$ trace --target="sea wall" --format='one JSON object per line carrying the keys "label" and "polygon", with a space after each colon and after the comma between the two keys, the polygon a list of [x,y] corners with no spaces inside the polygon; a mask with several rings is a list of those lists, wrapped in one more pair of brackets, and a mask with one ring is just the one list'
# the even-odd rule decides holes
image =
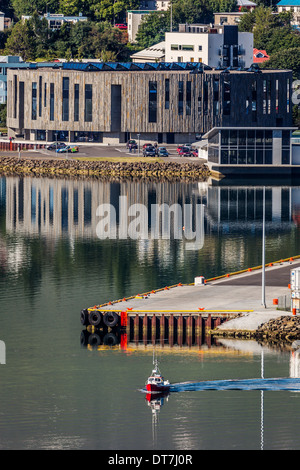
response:
{"label": "sea wall", "polygon": [[106,180],[135,179],[141,179],[155,181],[206,181],[210,175],[210,170],[205,164],[201,165],[192,163],[158,162],[121,162],[99,161],[82,161],[71,159],[60,159],[37,158],[0,157],[0,174],[6,175],[57,176],[84,177],[94,177]]}

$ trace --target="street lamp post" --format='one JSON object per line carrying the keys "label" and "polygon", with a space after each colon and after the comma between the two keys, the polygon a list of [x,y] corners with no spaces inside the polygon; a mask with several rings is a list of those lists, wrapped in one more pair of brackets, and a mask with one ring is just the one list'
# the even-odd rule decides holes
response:
{"label": "street lamp post", "polygon": [[263,188],[263,219],[262,238],[262,304],[266,309],[265,296],[265,185]]}

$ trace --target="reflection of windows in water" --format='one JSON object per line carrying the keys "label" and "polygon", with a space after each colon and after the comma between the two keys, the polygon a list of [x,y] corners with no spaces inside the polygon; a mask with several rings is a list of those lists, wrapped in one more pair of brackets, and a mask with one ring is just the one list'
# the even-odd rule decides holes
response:
{"label": "reflection of windows in water", "polygon": [[68,192],[67,188],[62,188],[61,193],[61,224],[62,230],[68,230]]}
{"label": "reflection of windows in water", "polygon": [[89,225],[91,222],[91,213],[92,197],[91,190],[87,188],[84,188],[84,223],[85,225]]}
{"label": "reflection of windows in water", "polygon": [[[247,188],[220,188],[220,221],[262,221],[263,215],[263,190],[259,189],[246,187]],[[272,189],[266,189],[265,194],[265,215],[266,221],[272,221],[273,215],[273,193]],[[289,195],[282,192],[281,195],[284,204],[281,209],[282,213],[289,213],[288,203],[289,205]]]}

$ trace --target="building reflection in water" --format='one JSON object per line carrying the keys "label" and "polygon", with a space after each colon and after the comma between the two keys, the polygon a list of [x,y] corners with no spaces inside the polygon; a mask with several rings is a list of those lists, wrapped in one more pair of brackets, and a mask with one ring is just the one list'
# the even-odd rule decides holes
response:
{"label": "building reflection in water", "polygon": [[[28,235],[42,235],[50,237],[60,237],[65,234],[71,238],[82,237],[97,238],[97,226],[99,219],[97,208],[101,205],[111,205],[116,217],[110,221],[118,227],[117,237],[126,238],[128,234],[123,232],[120,224],[126,219],[125,229],[132,219],[126,210],[134,204],[143,204],[148,210],[149,233],[147,238],[151,238],[150,228],[162,239],[167,239],[166,227],[161,215],[159,220],[151,214],[151,207],[155,204],[159,205],[166,204],[170,207],[174,204],[182,206],[182,215],[184,215],[185,205],[190,205],[191,210],[187,217],[191,216],[193,229],[200,220],[202,225],[201,237],[204,237],[204,230],[228,232],[242,227],[252,229],[254,224],[259,227],[262,222],[262,212],[263,188],[244,186],[232,187],[220,186],[210,186],[206,183],[149,183],[133,182],[111,183],[95,181],[34,178],[8,177],[0,180],[0,199],[6,198],[6,231],[16,232]],[[266,187],[266,224],[275,228],[287,230],[299,221],[300,213],[300,187]],[[196,218],[197,213],[196,206],[206,208],[201,213],[200,219]],[[171,239],[174,235],[174,224],[170,221]],[[110,226],[110,233],[114,233],[115,226]],[[148,249],[145,241],[140,247]]]}

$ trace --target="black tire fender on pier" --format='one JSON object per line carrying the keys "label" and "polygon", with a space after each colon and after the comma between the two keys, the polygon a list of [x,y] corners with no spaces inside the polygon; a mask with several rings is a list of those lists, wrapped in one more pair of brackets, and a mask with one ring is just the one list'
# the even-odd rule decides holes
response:
{"label": "black tire fender on pier", "polygon": [[102,320],[102,313],[100,311],[94,310],[90,312],[89,317],[89,323],[94,326],[99,326],[101,324]]}
{"label": "black tire fender on pier", "polygon": [[85,326],[89,324],[89,316],[88,311],[87,309],[83,309],[80,314],[80,318],[81,324]]}
{"label": "black tire fender on pier", "polygon": [[118,340],[115,334],[111,333],[109,333],[105,335],[103,339],[103,344],[107,346],[114,346],[118,344]]}
{"label": "black tire fender on pier", "polygon": [[119,316],[114,312],[106,312],[103,318],[103,320],[104,324],[108,327],[113,327],[117,325],[119,321]]}
{"label": "black tire fender on pier", "polygon": [[97,346],[101,345],[101,338],[99,334],[95,333],[89,336],[88,341],[89,346],[94,347],[99,347]]}

